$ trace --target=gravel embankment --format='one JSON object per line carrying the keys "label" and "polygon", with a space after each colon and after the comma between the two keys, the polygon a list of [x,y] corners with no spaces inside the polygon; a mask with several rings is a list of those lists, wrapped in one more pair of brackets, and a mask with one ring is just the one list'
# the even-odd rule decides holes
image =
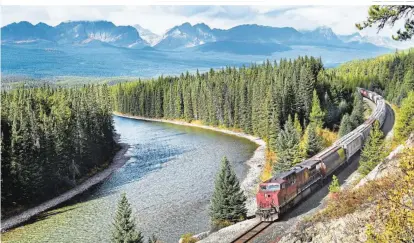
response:
{"label": "gravel embankment", "polygon": [[[112,173],[117,169],[123,166],[129,157],[125,155],[129,148],[129,144],[118,143],[121,147],[121,148],[114,157],[112,162],[109,167],[91,177],[81,184],[70,190],[60,195],[37,206],[27,210],[19,214],[9,218],[1,221],[1,232],[3,232],[18,225],[23,223],[33,217],[52,208],[57,206],[62,203],[86,191],[95,185],[103,181]],[[119,136],[117,136],[116,140],[119,141]]]}
{"label": "gravel embankment", "polygon": [[246,194],[247,198],[246,206],[248,210],[248,216],[255,214],[256,207],[256,203],[255,196],[257,187],[260,182],[260,175],[262,171],[265,161],[265,155],[266,143],[261,139],[257,137],[239,132],[232,131],[209,126],[202,125],[189,123],[181,121],[168,120],[164,119],[156,119],[137,116],[132,116],[118,113],[114,113],[114,115],[122,117],[140,120],[160,122],[169,123],[174,124],[201,128],[215,131],[247,139],[257,144],[258,146],[255,151],[253,156],[245,163],[250,167],[245,177],[241,183],[241,187]]}

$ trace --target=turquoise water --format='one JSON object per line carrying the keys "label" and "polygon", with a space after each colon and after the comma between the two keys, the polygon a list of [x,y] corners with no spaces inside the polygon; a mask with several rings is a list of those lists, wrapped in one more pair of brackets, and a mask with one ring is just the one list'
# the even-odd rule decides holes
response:
{"label": "turquoise water", "polygon": [[204,129],[154,122],[140,121],[126,118],[114,117],[116,131],[121,134],[121,141],[131,146],[128,153],[132,157],[124,166],[114,173],[111,177],[89,192],[64,206],[40,215],[38,220],[10,231],[2,235],[2,242],[109,242],[111,233],[111,223],[120,194],[125,192],[132,206],[138,226],[146,237],[154,233],[165,243],[177,242],[181,235],[189,232],[194,233],[209,230],[208,206],[214,187],[214,179],[220,165],[220,161],[223,156],[227,156],[234,166],[237,175],[241,178],[245,175],[247,168],[244,162],[253,155],[256,145],[248,140]]}

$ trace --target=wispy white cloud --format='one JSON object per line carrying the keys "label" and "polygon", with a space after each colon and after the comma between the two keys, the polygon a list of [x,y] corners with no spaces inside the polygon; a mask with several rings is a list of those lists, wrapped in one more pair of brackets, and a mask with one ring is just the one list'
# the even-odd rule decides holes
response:
{"label": "wispy white cloud", "polygon": [[[1,16],[3,26],[11,23],[25,20],[33,23],[44,22],[51,25],[56,25],[63,21],[74,20],[106,20],[111,21],[118,25],[131,25],[138,24],[158,34],[162,34],[171,27],[187,22],[194,24],[203,22],[214,28],[226,29],[241,24],[257,24],[280,27],[290,26],[299,29],[313,29],[319,26],[329,26],[338,34],[348,34],[356,32],[355,23],[362,21],[366,18],[368,6],[3,6]],[[398,23],[393,29],[388,28],[379,34],[389,36],[392,32],[401,27],[403,23]],[[363,32],[367,35],[376,35],[376,30],[372,29]]]}

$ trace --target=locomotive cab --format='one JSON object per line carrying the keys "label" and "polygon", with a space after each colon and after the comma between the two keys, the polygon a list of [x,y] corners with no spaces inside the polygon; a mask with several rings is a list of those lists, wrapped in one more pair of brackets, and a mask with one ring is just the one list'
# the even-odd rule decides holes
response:
{"label": "locomotive cab", "polygon": [[260,216],[264,220],[270,219],[271,220],[277,219],[277,214],[279,211],[279,202],[278,195],[283,185],[283,181],[277,182],[270,181],[272,182],[265,182],[260,184],[258,193],[256,195],[256,201],[258,206],[258,210],[256,214]]}

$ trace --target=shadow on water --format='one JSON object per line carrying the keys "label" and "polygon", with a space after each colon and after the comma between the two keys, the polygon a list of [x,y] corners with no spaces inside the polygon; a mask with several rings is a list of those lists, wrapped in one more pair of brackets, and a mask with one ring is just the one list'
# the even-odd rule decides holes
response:
{"label": "shadow on water", "polygon": [[[49,218],[50,217],[64,213],[71,211],[77,208],[78,206],[67,208],[61,210],[57,210],[58,207],[59,208],[63,206],[59,205],[49,210],[31,218],[27,221],[17,225],[14,227],[12,228],[17,228],[24,225],[29,225]],[[55,208],[56,210],[54,210]]]}

